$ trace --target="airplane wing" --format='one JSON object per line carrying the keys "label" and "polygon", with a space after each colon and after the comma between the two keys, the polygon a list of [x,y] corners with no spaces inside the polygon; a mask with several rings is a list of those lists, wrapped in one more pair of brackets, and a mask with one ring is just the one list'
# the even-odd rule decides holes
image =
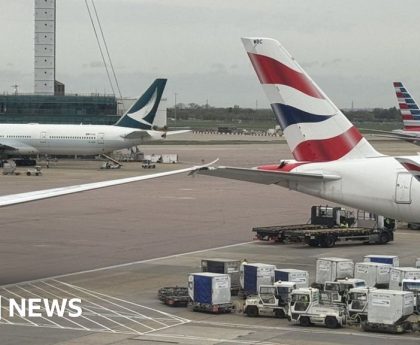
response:
{"label": "airplane wing", "polygon": [[331,181],[341,179],[341,177],[337,175],[318,173],[307,173],[285,172],[253,169],[230,167],[207,167],[198,168],[195,172],[201,175],[213,176],[226,178],[243,181],[268,185],[273,184],[288,187],[290,182],[314,182]]}
{"label": "airplane wing", "polygon": [[23,193],[1,196],[0,197],[0,207],[2,207],[44,199],[81,192],[114,186],[129,183],[146,180],[168,176],[190,172],[199,169],[207,167],[217,162],[216,160],[207,164],[182,169],[159,173],[139,176],[125,178],[91,183],[69,186],[49,189]]}
{"label": "airplane wing", "polygon": [[15,150],[24,153],[37,153],[38,151],[37,149],[32,146],[23,143],[17,140],[13,140],[7,139],[9,140],[4,140],[0,139],[0,151],[5,150]]}

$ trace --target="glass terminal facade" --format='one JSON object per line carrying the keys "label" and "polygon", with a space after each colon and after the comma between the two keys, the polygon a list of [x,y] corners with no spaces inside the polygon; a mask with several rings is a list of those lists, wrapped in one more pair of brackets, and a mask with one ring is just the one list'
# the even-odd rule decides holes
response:
{"label": "glass terminal facade", "polygon": [[77,95],[54,96],[40,95],[30,95],[26,94],[12,95],[4,94],[0,96],[0,123],[40,123],[63,124],[103,124],[110,125],[115,123],[120,118],[117,114],[117,100],[114,96],[100,95],[81,96]]}

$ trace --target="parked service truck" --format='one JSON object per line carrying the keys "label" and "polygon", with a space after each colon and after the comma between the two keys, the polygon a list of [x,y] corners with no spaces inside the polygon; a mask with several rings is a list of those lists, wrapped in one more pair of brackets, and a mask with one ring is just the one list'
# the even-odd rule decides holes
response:
{"label": "parked service truck", "polygon": [[364,256],[364,261],[367,262],[372,262],[379,263],[388,264],[394,267],[398,267],[399,265],[399,257],[395,255],[378,255],[374,254],[376,255],[368,255]]}
{"label": "parked service truck", "polygon": [[260,285],[273,285],[275,276],[275,271],[276,267],[275,265],[260,263],[242,263],[240,270],[240,278],[241,286],[243,290],[245,296],[258,294],[258,290]]}
{"label": "parked service truck", "polygon": [[390,280],[390,274],[392,266],[389,264],[373,262],[360,262],[355,264],[354,277],[359,279],[363,279],[366,283],[366,287],[388,288]]}
{"label": "parked service truck", "polygon": [[353,260],[349,259],[332,257],[322,258],[317,259],[316,264],[316,284],[325,284],[325,282],[329,282],[339,280],[337,279],[353,278],[354,274],[354,264]]}
{"label": "parked service truck", "polygon": [[301,270],[295,269],[275,269],[275,281],[289,282],[293,282],[296,283],[297,288],[305,288],[309,287],[309,275],[308,271]]}
{"label": "parked service truck", "polygon": [[380,331],[396,333],[400,333],[412,329],[412,324],[406,319],[413,314],[414,306],[414,297],[413,292],[377,289],[368,293],[367,319],[361,322],[362,328],[367,331]]}
{"label": "parked service truck", "polygon": [[240,260],[226,259],[219,259],[201,259],[201,266],[202,272],[207,272],[223,274],[227,274],[230,276],[231,284],[231,289],[232,295],[237,295],[240,288],[240,272],[241,262]]}
{"label": "parked service truck", "polygon": [[252,317],[261,316],[273,316],[281,318],[287,317],[291,292],[297,288],[296,283],[292,282],[277,282],[272,285],[260,285],[258,295],[254,296],[254,295],[247,297],[244,307],[244,313],[248,316]]}
{"label": "parked service truck", "polygon": [[314,288],[301,288],[293,291],[292,290],[289,308],[289,318],[291,322],[300,324],[302,326],[309,326],[315,324],[324,325],[329,328],[336,328],[345,324],[346,322],[346,314],[344,306],[332,305],[324,305],[320,304],[320,299],[319,290]]}
{"label": "parked service truck", "polygon": [[226,274],[221,274],[205,272],[203,273],[194,273],[189,275],[188,282],[188,292],[192,302],[193,311],[209,312],[214,313],[221,313],[230,312],[232,309],[230,283],[230,277]]}

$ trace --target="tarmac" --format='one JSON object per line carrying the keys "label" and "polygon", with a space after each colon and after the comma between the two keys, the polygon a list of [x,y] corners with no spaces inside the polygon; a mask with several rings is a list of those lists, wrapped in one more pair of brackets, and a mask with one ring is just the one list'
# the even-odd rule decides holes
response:
{"label": "tarmac", "polygon": [[[307,222],[311,205],[326,203],[322,200],[275,187],[201,176],[178,175],[160,179],[119,186],[0,209],[2,216],[2,240],[0,244],[0,295],[4,298],[20,297],[63,298],[78,297],[82,299],[83,317],[72,320],[60,318],[1,318],[0,323],[0,344],[270,344],[398,344],[402,341],[408,345],[420,343],[420,334],[395,335],[363,332],[356,328],[326,329],[321,327],[303,328],[275,318],[247,318],[238,312],[222,315],[196,313],[184,308],[170,308],[161,304],[156,298],[157,289],[168,285],[186,285],[188,273],[200,271],[201,258],[222,257],[275,264],[279,267],[307,269],[313,281],[316,258],[326,256],[348,257],[360,262],[365,254],[394,254],[400,256],[401,265],[412,266],[419,254],[420,231],[406,230],[403,223],[396,234],[395,242],[385,245],[340,245],[330,249],[305,247],[301,245],[283,245],[253,241],[252,227]],[[144,147],[144,153],[178,153],[181,163],[144,170],[139,163],[126,163],[120,170],[100,170],[100,161],[60,160],[44,170],[44,176],[0,176],[0,195],[123,177],[181,168],[220,157],[220,165],[253,166],[277,161],[281,158],[291,158],[285,143],[256,143],[240,145],[216,144],[211,143],[196,145],[156,145]],[[381,152],[393,154],[417,154],[416,146],[389,140],[373,142]]]}

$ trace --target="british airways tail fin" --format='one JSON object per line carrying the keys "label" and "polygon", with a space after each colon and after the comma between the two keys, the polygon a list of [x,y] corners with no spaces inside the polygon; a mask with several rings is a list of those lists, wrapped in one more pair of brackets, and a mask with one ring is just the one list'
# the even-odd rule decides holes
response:
{"label": "british airways tail fin", "polygon": [[156,79],[152,84],[145,92],[129,109],[114,125],[122,127],[127,127],[139,129],[150,130],[153,128],[155,119],[159,105],[167,80],[168,79]]}
{"label": "british airways tail fin", "polygon": [[409,131],[420,131],[420,110],[417,104],[414,99],[406,88],[402,82],[394,82],[393,84],[395,89],[396,95],[398,101],[404,127],[404,130]]}
{"label": "british airways tail fin", "polygon": [[242,41],[278,121],[295,159],[299,161],[308,161],[312,162],[329,161],[345,159],[371,157],[380,155],[367,141],[344,115],[317,85],[278,41],[268,38],[242,38]]}

